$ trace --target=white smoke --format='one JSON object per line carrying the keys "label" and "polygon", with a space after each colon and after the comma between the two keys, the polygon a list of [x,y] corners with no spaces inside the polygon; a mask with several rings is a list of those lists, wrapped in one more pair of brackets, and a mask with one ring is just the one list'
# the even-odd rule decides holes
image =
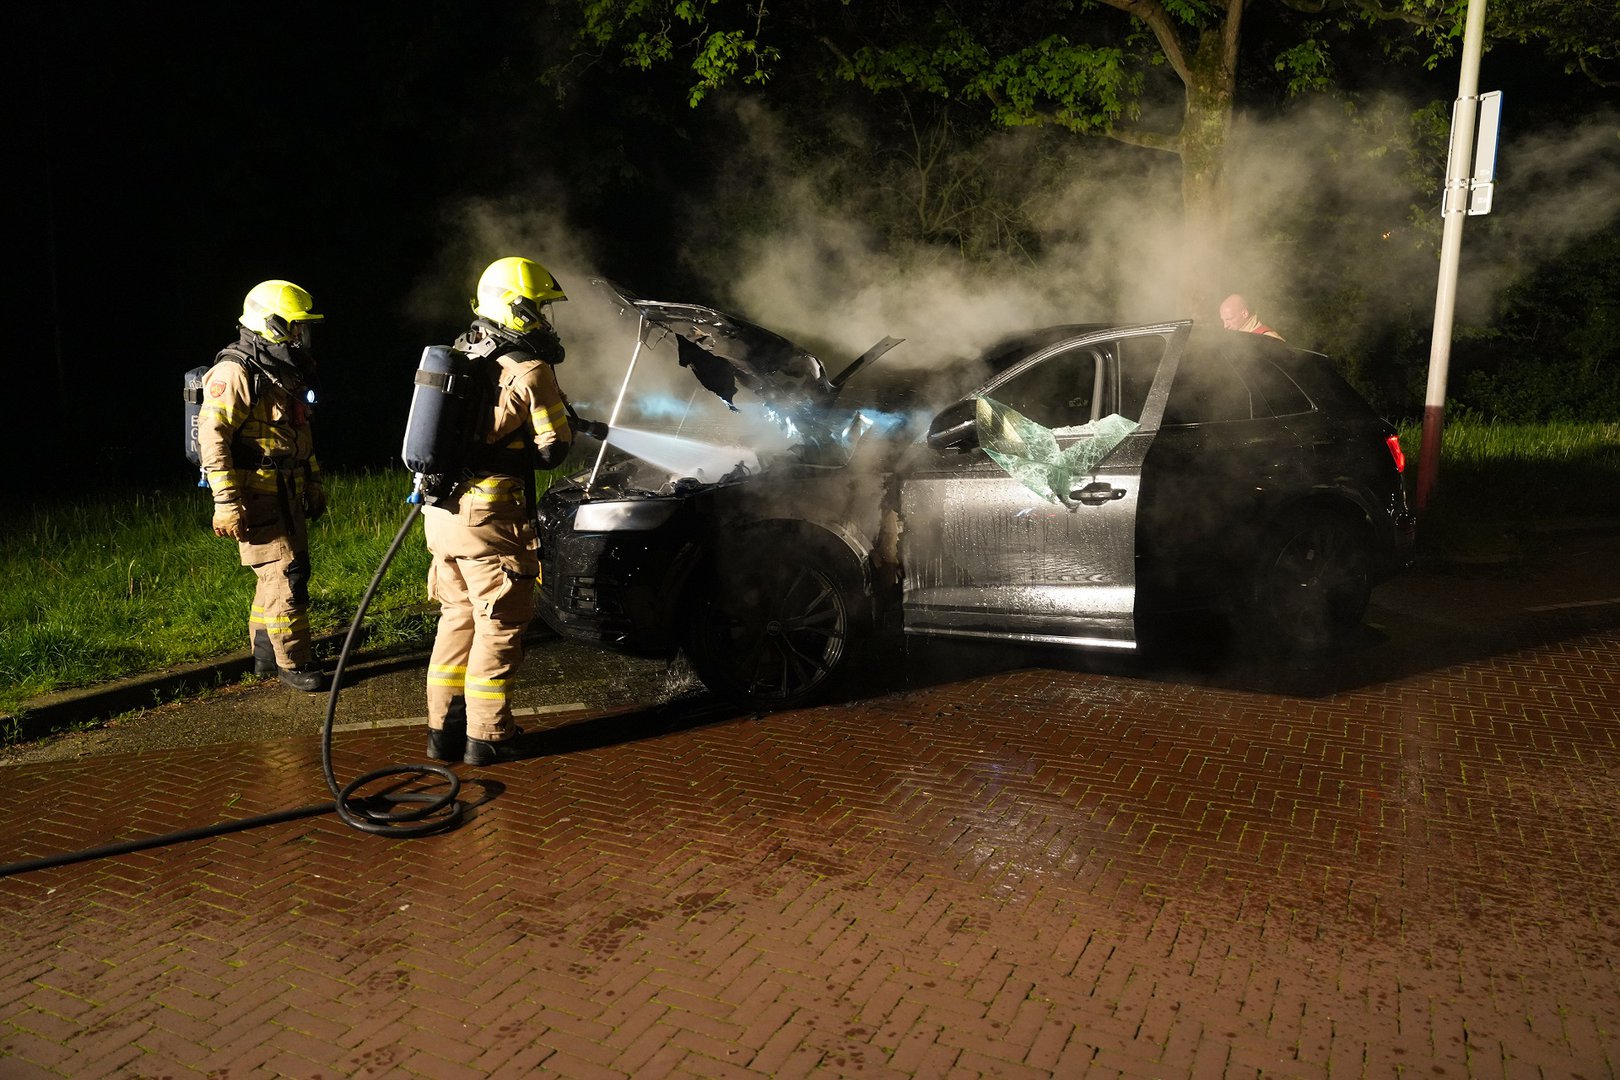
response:
{"label": "white smoke", "polygon": [[[1151,164],[1126,178],[1127,161],[1141,165],[1140,153],[1104,154],[1082,161],[1079,146],[1054,153],[1051,139],[1026,132],[1006,132],[964,150],[1004,202],[1023,206],[1042,229],[1042,251],[1032,259],[976,263],[938,245],[897,242],[874,234],[860,199],[843,200],[828,192],[847,189],[787,152],[788,138],[775,117],[751,100],[733,103],[746,143],[733,152],[734,174],[748,178],[751,197],[767,202],[770,229],[740,238],[732,251],[713,251],[712,215],[694,211],[686,219],[706,223],[688,242],[694,267],[710,276],[712,289],[750,317],[797,340],[832,342],[848,359],[887,334],[907,339],[883,363],[912,366],[972,354],[1012,332],[1053,323],[1168,318],[1189,313],[1175,309],[1162,259],[1187,254],[1179,232],[1179,194]],[[1039,188],[1029,177],[1084,176],[1085,182]],[[845,127],[852,146],[869,135]],[[838,146],[828,151],[827,170],[837,167]]]}
{"label": "white smoke", "polygon": [[[1417,104],[1390,98],[1350,106],[1325,100],[1299,104],[1277,119],[1236,118],[1227,156],[1228,228],[1225,241],[1189,233],[1182,218],[1178,159],[1093,139],[1054,140],[1049,133],[1002,132],[970,150],[1037,229],[1038,247],[1027,259],[975,264],[935,245],[897,243],[866,226],[863,201],[785,149],[792,143],[776,119],[751,100],[734,105],[747,143],[734,154],[734,173],[748,177],[747,197],[768,203],[769,229],[739,236],[727,250],[716,251],[715,215],[693,207],[692,265],[706,274],[713,292],[754,320],[799,340],[831,341],[851,357],[886,333],[908,338],[884,364],[921,364],[973,352],[1011,331],[1059,322],[1215,319],[1218,302],[1229,292],[1243,292],[1265,320],[1282,329],[1305,323],[1309,301],[1351,296],[1357,308],[1341,313],[1370,335],[1399,314],[1432,306],[1437,272],[1434,251],[1445,148],[1424,145],[1411,120]],[[1598,114],[1562,131],[1514,133],[1511,110],[1504,122],[1496,209],[1489,218],[1470,219],[1463,259],[1459,316],[1487,319],[1491,304],[1518,274],[1610,224],[1620,212],[1620,143],[1615,116]]]}
{"label": "white smoke", "polygon": [[[1373,323],[1404,307],[1432,308],[1439,273],[1434,248],[1440,232],[1445,145],[1412,145],[1409,118],[1416,110],[1413,102],[1386,98],[1351,109],[1325,100],[1299,105],[1280,119],[1238,122],[1230,147],[1234,251],[1232,280],[1248,282],[1242,291],[1274,300],[1261,311],[1290,312],[1302,290],[1324,295],[1333,287],[1365,299],[1359,317]],[[1511,103],[1504,114],[1494,206],[1490,214],[1466,219],[1459,276],[1459,318],[1486,321],[1504,289],[1529,269],[1610,225],[1620,213],[1620,122],[1613,114],[1592,115],[1558,131],[1515,131]],[[1421,177],[1409,175],[1414,164],[1424,168]]]}
{"label": "white smoke", "polygon": [[[847,150],[872,137],[850,121],[840,126],[820,163],[808,163],[779,119],[751,99],[731,103],[741,136],[720,189],[685,196],[686,271],[703,280],[706,295],[655,297],[715,304],[817,351],[832,373],[885,335],[907,339],[880,362],[885,368],[926,367],[970,355],[1011,332],[1062,322],[1149,321],[1188,317],[1214,322],[1221,297],[1242,291],[1259,314],[1297,345],[1317,345],[1293,330],[1309,322],[1308,301],[1345,297],[1338,320],[1364,333],[1433,305],[1442,159],[1410,134],[1411,102],[1384,98],[1352,109],[1328,100],[1298,105],[1278,119],[1237,118],[1228,147],[1229,240],[1189,235],[1182,218],[1179,162],[1173,156],[1049,132],[1009,131],[956,150],[1003,204],[1018,208],[1036,240],[994,261],[974,261],[938,245],[878,233],[869,195],[839,171]],[[591,280],[599,276],[591,238],[567,226],[566,208],[549,183],[545,200],[520,197],[466,203],[450,213],[444,255],[411,296],[410,311],[447,339],[467,323],[467,303],[482,267],[501,255],[526,254],[554,271],[570,295],[553,313],[570,357],[558,374],[569,396],[603,418],[614,402],[636,341],[637,323]],[[1459,317],[1486,317],[1495,298],[1517,275],[1612,222],[1620,210],[1620,144],[1614,115],[1592,116],[1562,131],[1514,132],[1511,107],[1506,115],[1495,209],[1489,219],[1470,219],[1464,242]],[[717,403],[676,363],[671,342],[653,339],[637,364],[636,397],[711,411]],[[1410,207],[1427,201],[1437,209],[1413,220]]]}
{"label": "white smoke", "polygon": [[[1499,155],[1499,180],[1489,221],[1494,228],[1480,235],[1477,243],[1465,233],[1465,250],[1475,257],[1469,266],[1476,277],[1469,295],[1476,309],[1488,306],[1502,290],[1529,269],[1553,258],[1577,242],[1608,226],[1620,216],[1620,116],[1603,112],[1561,128],[1518,133],[1505,140]],[[1511,102],[1503,122],[1512,131]]]}

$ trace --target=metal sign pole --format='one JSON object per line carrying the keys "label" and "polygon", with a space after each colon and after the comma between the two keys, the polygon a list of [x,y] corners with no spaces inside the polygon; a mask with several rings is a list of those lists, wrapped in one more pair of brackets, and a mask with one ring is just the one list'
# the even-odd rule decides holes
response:
{"label": "metal sign pole", "polygon": [[1478,101],[1478,82],[1486,0],[1468,0],[1458,98],[1454,106],[1451,139],[1442,209],[1443,233],[1416,489],[1417,512],[1422,515],[1435,488],[1439,467],[1450,350],[1453,330],[1462,229],[1470,204],[1470,176]]}

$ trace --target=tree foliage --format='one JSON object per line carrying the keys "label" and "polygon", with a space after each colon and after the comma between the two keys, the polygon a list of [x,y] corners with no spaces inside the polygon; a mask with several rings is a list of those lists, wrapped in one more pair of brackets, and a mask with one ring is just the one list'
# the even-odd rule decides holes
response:
{"label": "tree foliage", "polygon": [[1457,396],[1463,405],[1478,416],[1515,422],[1578,421],[1611,421],[1620,414],[1620,224],[1580,242],[1560,259],[1538,268],[1506,290],[1501,311],[1491,327],[1478,329],[1479,340],[1460,375]]}
{"label": "tree foliage", "polygon": [[[1008,127],[1047,124],[1180,154],[1187,172],[1189,202],[1218,199],[1223,151],[1234,103],[1247,0],[968,0],[941,5],[815,0],[777,8],[761,0],[547,0],[576,25],[577,63],[608,59],[643,68],[685,60],[692,74],[687,99],[695,106],[716,89],[730,85],[761,86],[783,69],[851,80],[875,91],[903,88],[983,108],[994,122]],[[1295,16],[1288,39],[1278,40],[1268,61],[1292,94],[1330,89],[1338,78],[1334,42],[1348,35],[1376,36],[1387,56],[1408,57],[1431,68],[1454,52],[1461,40],[1468,0],[1278,0]],[[1569,68],[1602,83],[1613,79],[1620,52],[1620,6],[1609,0],[1487,0],[1488,41],[1537,42]],[[1157,70],[1169,73],[1170,80],[1149,77]]]}

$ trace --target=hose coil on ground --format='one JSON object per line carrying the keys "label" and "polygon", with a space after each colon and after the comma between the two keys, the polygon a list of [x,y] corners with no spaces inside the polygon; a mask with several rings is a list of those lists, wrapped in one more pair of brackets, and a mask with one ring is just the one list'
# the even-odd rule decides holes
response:
{"label": "hose coil on ground", "polygon": [[[357,830],[399,837],[421,835],[450,828],[459,822],[465,806],[459,801],[460,779],[449,767],[432,764],[396,765],[368,771],[340,788],[333,771],[331,747],[336,705],[346,662],[371,600],[423,506],[415,500],[360,601],[334,668],[323,731],[322,760],[325,779],[335,799],[333,807],[341,820]],[[367,785],[392,776],[437,776],[448,782],[448,791],[437,794],[419,791],[387,791],[360,799],[355,793]]]}

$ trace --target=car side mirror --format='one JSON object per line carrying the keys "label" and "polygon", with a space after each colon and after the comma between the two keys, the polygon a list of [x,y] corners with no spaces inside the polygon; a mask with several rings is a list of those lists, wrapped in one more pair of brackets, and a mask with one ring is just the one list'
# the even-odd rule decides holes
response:
{"label": "car side mirror", "polygon": [[927,444],[935,450],[955,450],[959,452],[966,452],[979,447],[976,420],[977,402],[972,399],[966,399],[953,404],[935,416],[930,425],[926,437]]}

